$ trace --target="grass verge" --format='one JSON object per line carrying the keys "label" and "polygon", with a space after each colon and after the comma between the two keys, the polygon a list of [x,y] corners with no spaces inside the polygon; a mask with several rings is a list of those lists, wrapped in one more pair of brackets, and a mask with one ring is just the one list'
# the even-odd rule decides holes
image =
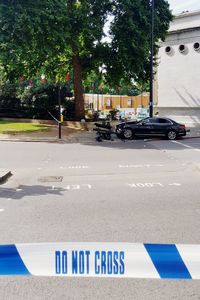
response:
{"label": "grass verge", "polygon": [[27,123],[23,123],[12,121],[0,121],[0,134],[7,134],[22,133],[26,133],[38,131],[45,130],[49,129],[49,126],[38,124]]}

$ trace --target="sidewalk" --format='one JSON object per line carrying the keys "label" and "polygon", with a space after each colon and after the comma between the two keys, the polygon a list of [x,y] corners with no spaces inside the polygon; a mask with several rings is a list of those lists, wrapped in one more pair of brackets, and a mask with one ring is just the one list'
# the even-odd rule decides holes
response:
{"label": "sidewalk", "polygon": [[38,131],[26,133],[5,134],[0,134],[0,141],[4,141],[23,142],[49,142],[56,143],[66,141],[71,136],[85,132],[83,130],[79,130],[63,126],[61,131],[62,135],[62,137],[60,141],[59,139],[58,126],[51,126],[48,130]]}
{"label": "sidewalk", "polygon": [[[96,134],[93,130],[94,126],[94,124],[90,123],[88,127],[90,131],[81,130],[77,130],[70,128],[66,127],[62,127],[62,137],[60,140],[58,137],[58,129],[56,126],[52,126],[49,131],[44,131],[28,133],[24,134],[20,133],[16,134],[0,134],[0,141],[26,142],[37,142],[60,143],[79,143],[90,144],[97,143],[95,137],[96,139]],[[187,127],[190,131],[185,138],[187,139],[192,138],[200,138],[200,126],[198,127],[193,127],[191,128]]]}

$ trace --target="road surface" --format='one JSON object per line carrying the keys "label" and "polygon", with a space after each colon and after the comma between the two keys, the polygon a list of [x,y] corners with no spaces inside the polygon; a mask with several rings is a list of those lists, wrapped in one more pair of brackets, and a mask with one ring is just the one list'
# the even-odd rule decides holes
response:
{"label": "road surface", "polygon": [[[137,140],[124,142],[120,141],[85,144],[73,143],[69,144],[8,142],[1,142],[0,146],[1,160],[1,168],[10,169],[13,175],[8,182],[0,186],[0,225],[1,231],[0,244],[52,242],[110,242],[200,244],[200,204],[199,200],[200,190],[200,138],[193,139],[181,139],[174,142],[163,140]],[[0,277],[0,299],[200,299],[200,281],[122,279],[108,279],[24,277]]]}

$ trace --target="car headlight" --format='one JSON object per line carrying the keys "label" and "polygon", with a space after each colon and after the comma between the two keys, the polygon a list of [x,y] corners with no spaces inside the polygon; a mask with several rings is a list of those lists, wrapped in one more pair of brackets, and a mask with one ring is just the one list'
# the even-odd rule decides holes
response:
{"label": "car headlight", "polygon": [[118,127],[119,128],[116,128],[117,133],[118,132],[121,132],[122,130],[122,129]]}

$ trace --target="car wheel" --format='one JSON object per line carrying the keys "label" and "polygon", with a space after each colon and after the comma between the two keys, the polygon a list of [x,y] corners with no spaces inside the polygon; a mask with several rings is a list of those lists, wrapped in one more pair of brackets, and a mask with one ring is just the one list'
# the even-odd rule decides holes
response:
{"label": "car wheel", "polygon": [[133,132],[130,128],[126,128],[126,130],[125,128],[123,132],[124,138],[128,139],[132,139],[133,137]]}
{"label": "car wheel", "polygon": [[111,140],[111,134],[107,133],[105,135],[105,139],[107,140]]}
{"label": "car wheel", "polygon": [[167,138],[170,140],[175,140],[177,138],[177,134],[176,131],[172,130],[170,130],[167,134]]}

